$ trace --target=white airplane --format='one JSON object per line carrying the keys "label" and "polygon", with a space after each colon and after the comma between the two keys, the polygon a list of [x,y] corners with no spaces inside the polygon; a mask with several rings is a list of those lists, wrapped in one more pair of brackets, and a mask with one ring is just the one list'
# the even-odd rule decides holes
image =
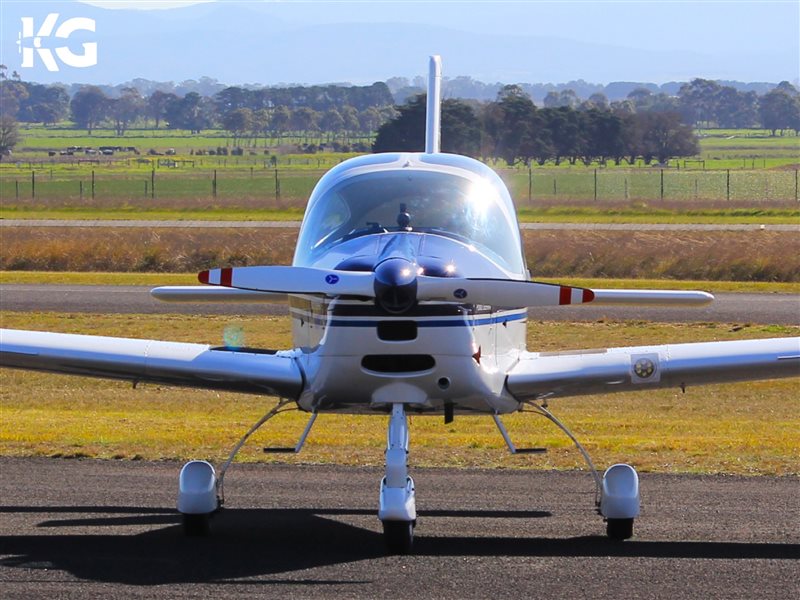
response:
{"label": "white airplane", "polygon": [[468,157],[439,153],[441,64],[438,56],[430,59],[425,152],[376,154],[346,160],[326,174],[311,193],[292,265],[213,269],[199,274],[203,286],[155,288],[151,294],[163,301],[289,302],[295,348],[283,351],[14,330],[0,331],[0,365],[23,369],[246,392],[281,398],[240,440],[218,472],[206,461],[189,461],[180,472],[177,504],[187,535],[206,533],[209,517],[223,505],[225,473],[247,438],[266,421],[293,404],[311,418],[296,447],[282,451],[300,451],[318,413],[389,415],[388,438],[378,512],[390,553],[410,552],[416,520],[415,485],[408,473],[409,432],[406,414],[443,415],[447,424],[457,413],[492,416],[511,452],[517,452],[499,417],[525,409],[539,412],[565,431],[583,454],[598,486],[596,501],[611,538],[629,539],[640,507],[638,475],[632,465],[614,464],[601,477],[577,439],[546,409],[548,398],[800,375],[800,337],[739,341],[614,348],[568,352],[529,352],[525,347],[527,307],[588,303],[698,305],[714,300],[705,292],[586,289],[530,282],[513,203],[501,179],[489,167]]}

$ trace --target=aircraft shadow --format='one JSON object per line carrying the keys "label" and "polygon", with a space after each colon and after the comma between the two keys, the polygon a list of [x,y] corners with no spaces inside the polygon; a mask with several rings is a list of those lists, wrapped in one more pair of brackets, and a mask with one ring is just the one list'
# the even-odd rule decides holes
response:
{"label": "aircraft shadow", "polygon": [[[358,584],[364,581],[262,579],[301,570],[385,557],[383,538],[373,510],[325,509],[227,509],[212,521],[212,535],[207,538],[185,538],[180,529],[180,516],[171,509],[146,509],[135,507],[1,507],[0,513],[81,514],[85,517],[45,520],[37,525],[50,533],[0,537],[0,568],[59,569],[85,580],[143,586],[193,582],[234,583],[243,578],[260,577],[259,583]],[[603,537],[553,538],[443,537],[418,535],[415,540],[415,556],[555,557],[631,557],[761,559],[800,559],[800,545],[765,543],[642,541],[614,542]],[[538,511],[506,511],[455,510],[420,513],[421,518],[547,518],[549,513]],[[138,534],[96,532],[97,528],[113,528],[123,526],[150,526],[154,529]],[[342,522],[336,517],[354,520],[375,519],[373,528]],[[62,528],[92,529],[86,533],[51,533]]]}

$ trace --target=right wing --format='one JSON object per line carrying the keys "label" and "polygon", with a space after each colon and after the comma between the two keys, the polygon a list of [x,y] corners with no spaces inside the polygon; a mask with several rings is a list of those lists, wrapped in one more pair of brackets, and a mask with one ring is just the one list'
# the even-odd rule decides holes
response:
{"label": "right wing", "polygon": [[560,352],[524,353],[518,363],[508,372],[506,386],[511,395],[520,401],[543,398],[642,390],[657,388],[800,376],[800,337],[782,338],[615,348]]}
{"label": "right wing", "polygon": [[303,374],[292,352],[271,352],[242,349],[217,348],[199,344],[18,330],[0,329],[0,366],[50,372],[175,385],[273,395],[294,399],[298,398],[303,386]]}

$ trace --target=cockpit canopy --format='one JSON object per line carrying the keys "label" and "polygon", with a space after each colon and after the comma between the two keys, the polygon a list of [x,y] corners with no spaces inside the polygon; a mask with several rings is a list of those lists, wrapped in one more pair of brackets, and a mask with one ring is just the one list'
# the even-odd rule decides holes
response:
{"label": "cockpit canopy", "polygon": [[[327,176],[319,183],[309,203],[295,257],[296,265],[312,265],[328,250],[345,241],[366,235],[402,231],[433,234],[451,238],[472,246],[511,273],[524,273],[525,269],[514,208],[504,185],[494,172],[476,161],[460,156],[436,154],[432,155],[381,155],[387,158],[395,158],[369,168],[359,167],[360,158],[342,164],[337,171],[342,175],[329,184]],[[354,162],[350,169],[339,170]]]}

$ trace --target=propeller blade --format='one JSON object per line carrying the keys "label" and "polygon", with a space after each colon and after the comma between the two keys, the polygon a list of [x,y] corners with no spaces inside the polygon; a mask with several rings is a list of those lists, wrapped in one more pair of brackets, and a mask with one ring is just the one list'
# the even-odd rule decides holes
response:
{"label": "propeller blade", "polygon": [[291,294],[318,294],[330,296],[346,295],[368,297],[374,297],[372,272],[337,271],[304,267],[284,266],[253,266],[216,269],[205,271],[198,274],[198,278],[201,283],[255,291]]}
{"label": "propeller blade", "polygon": [[473,304],[482,304],[500,307],[535,307],[579,304],[591,302],[594,298],[594,293],[588,289],[529,281],[496,279],[444,278],[418,276],[418,300],[427,300],[458,301]]}
{"label": "propeller blade", "polygon": [[595,295],[595,304],[600,305],[660,305],[683,306],[702,306],[708,304],[714,300],[714,296],[708,292],[696,291],[617,289],[597,289],[593,291]]}

